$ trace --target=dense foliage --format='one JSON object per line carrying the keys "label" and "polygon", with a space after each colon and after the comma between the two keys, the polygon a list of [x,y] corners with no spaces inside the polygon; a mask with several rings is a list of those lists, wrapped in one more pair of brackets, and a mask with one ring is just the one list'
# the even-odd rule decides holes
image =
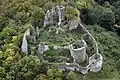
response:
{"label": "dense foliage", "polygon": [[[81,22],[86,25],[88,29],[95,38],[99,44],[99,51],[102,55],[104,57],[103,66],[102,70],[100,72],[96,73],[91,73],[87,75],[88,80],[93,80],[93,77],[97,80],[100,78],[111,80],[116,79],[114,80],[119,80],[120,76],[120,44],[119,36],[115,33],[119,33],[114,31],[120,31],[114,29],[120,29],[120,1],[118,0],[65,0],[0,0],[0,80],[63,80],[63,78],[67,79],[68,80],[75,80],[76,78],[74,72],[67,72],[65,77],[62,76],[63,72],[60,70],[56,68],[52,67],[48,65],[48,62],[42,61],[43,60],[39,57],[35,55],[35,49],[32,45],[31,43],[29,50],[30,50],[30,55],[26,56],[25,57],[21,51],[20,46],[22,41],[22,37],[24,33],[27,28],[37,27],[41,28],[43,24],[45,12],[53,6],[60,4],[66,6],[65,14],[67,23],[72,16],[77,21],[79,16],[81,18]],[[76,34],[70,34],[70,32],[65,33],[61,33],[57,36],[51,33],[51,37],[56,37],[54,38],[50,38],[49,33],[44,30],[41,34],[40,38],[42,38],[38,41],[47,41],[47,40],[51,43],[46,43],[49,44],[56,45],[54,44],[65,45],[61,43],[68,42],[74,42],[74,40],[78,39],[79,36],[76,36]],[[115,25],[119,26],[115,28],[114,24]],[[52,54],[53,50],[49,53]]]}

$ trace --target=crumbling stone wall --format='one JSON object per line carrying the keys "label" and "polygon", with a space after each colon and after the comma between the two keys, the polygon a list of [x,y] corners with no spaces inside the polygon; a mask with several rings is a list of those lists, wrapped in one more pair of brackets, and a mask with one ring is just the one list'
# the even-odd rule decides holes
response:
{"label": "crumbling stone wall", "polygon": [[75,45],[79,47],[76,47],[76,50],[73,46],[73,44],[70,45],[70,51],[72,58],[73,56],[74,62],[79,64],[83,62],[84,62],[84,61],[86,57],[86,42],[83,40],[79,40],[79,42],[78,40],[76,44],[78,45]]}
{"label": "crumbling stone wall", "polygon": [[[81,21],[80,21],[76,23],[74,22],[75,21],[71,22],[71,24],[69,28],[70,30],[75,31],[82,35],[81,40],[78,40],[76,43],[77,46],[75,48],[73,44],[71,44],[66,47],[58,47],[54,46],[54,48],[66,48],[70,50],[71,56],[72,56],[74,61],[73,66],[67,65],[63,65],[62,69],[64,69],[80,72],[84,74],[88,73],[88,71],[97,72],[101,70],[102,66],[102,62],[103,58],[101,54],[98,53],[98,45],[95,39],[94,38],[89,32],[82,24]],[[64,18],[64,6],[58,6],[54,7],[50,10],[47,11],[45,16],[44,25],[45,26],[50,25],[54,25],[54,22],[58,21],[57,23],[58,27],[59,26],[63,23],[61,23]],[[23,52],[27,54],[28,52],[28,44],[26,38],[27,35],[30,35],[30,31],[28,28],[25,33],[23,37],[22,48],[21,46],[22,52]],[[49,50],[49,47],[47,45],[43,44],[39,44],[37,51],[37,54],[40,55],[44,53],[45,51]],[[86,57],[87,54],[89,58],[89,62],[88,66],[84,67],[81,67],[79,64],[85,61]],[[37,35],[39,36],[39,31],[37,31]],[[70,27],[74,26],[73,27],[73,28]],[[57,19],[58,17],[58,20]]]}

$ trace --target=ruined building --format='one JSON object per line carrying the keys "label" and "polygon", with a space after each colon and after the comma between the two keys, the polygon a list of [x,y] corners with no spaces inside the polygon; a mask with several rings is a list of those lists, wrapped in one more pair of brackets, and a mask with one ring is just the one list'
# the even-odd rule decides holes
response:
{"label": "ruined building", "polygon": [[[80,18],[78,22],[77,22],[73,20],[70,24],[70,25],[67,26],[70,28],[66,28],[70,30],[70,31],[74,31],[77,32],[82,35],[80,39],[82,40],[77,40],[76,42],[71,44],[71,42],[69,45],[65,46],[55,46],[52,48],[56,49],[60,48],[63,49],[61,48],[67,49],[69,50],[71,55],[70,55],[73,59],[73,63],[70,63],[62,64],[58,67],[63,70],[70,70],[80,72],[84,74],[87,74],[89,71],[96,72],[100,71],[102,67],[102,62],[103,58],[101,54],[99,54],[98,50],[98,46],[96,40],[94,38],[85,27],[86,26],[83,26],[80,20]],[[65,26],[67,25],[64,25],[65,14],[64,11],[65,7],[61,5],[57,5],[59,6],[55,6],[51,9],[46,12],[44,20],[44,24],[43,27],[48,26],[52,26],[56,29],[57,33],[58,34],[59,34],[58,31],[61,30],[66,31],[60,26]],[[21,45],[22,52],[25,52],[23,53],[28,54],[28,45],[26,37],[28,35],[30,35],[30,31],[28,28],[25,33],[23,37],[22,46]],[[37,54],[40,55],[44,54],[44,52],[50,49],[52,49],[48,47],[51,45],[45,45],[44,42],[42,42],[38,44]],[[85,62],[85,60],[88,60],[88,62],[87,66],[81,66],[81,63]],[[40,35],[39,31],[35,31],[35,30],[33,31],[38,33],[35,35]],[[52,30],[51,28],[50,31]]]}

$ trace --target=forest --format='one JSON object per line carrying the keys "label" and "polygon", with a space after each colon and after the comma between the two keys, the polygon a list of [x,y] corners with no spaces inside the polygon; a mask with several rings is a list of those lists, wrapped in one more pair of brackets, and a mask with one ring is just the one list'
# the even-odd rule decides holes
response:
{"label": "forest", "polygon": [[[120,0],[0,0],[0,80],[120,80]],[[48,33],[47,28],[43,28],[44,22],[45,13],[54,6],[56,6],[57,5],[62,5],[66,7],[65,11],[65,15],[66,19],[65,24],[68,24],[71,17],[77,21],[79,17],[81,19],[81,23],[86,27],[96,40],[98,44],[98,48],[99,52],[103,57],[103,64],[102,68],[99,72],[95,73],[91,72],[85,75],[72,71],[63,71],[59,69],[58,70],[57,64],[53,64],[51,65],[47,60],[43,60],[40,56],[37,55],[36,49],[38,46],[36,47],[37,44],[42,41],[46,41],[46,44],[53,45],[66,45],[68,41],[69,42],[71,43],[78,39],[78,37],[82,35],[71,34],[71,32],[62,33],[62,32],[56,36],[52,33]],[[24,52],[21,51],[22,39],[24,35],[24,32],[29,28],[31,32],[30,34],[34,33],[34,29],[32,29],[37,27],[40,29],[40,36],[37,36],[37,41],[35,42],[31,41],[31,37],[27,35],[28,44],[29,42],[28,48],[28,52],[27,56]],[[46,52],[44,57],[50,58],[53,57],[58,57],[58,55],[65,55],[68,59],[69,55],[70,54],[67,54],[68,51],[65,52],[61,50],[60,51],[56,51],[52,50],[53,46],[50,46],[51,50]],[[84,77],[85,76],[85,79],[81,79]]]}

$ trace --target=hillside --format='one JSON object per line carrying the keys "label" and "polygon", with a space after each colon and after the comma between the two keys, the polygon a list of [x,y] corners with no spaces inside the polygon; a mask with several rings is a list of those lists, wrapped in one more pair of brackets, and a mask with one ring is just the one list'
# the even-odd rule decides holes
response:
{"label": "hillside", "polygon": [[[119,80],[120,78],[120,35],[120,1],[118,0],[0,0],[0,80]],[[99,62],[98,67],[94,66],[93,71],[89,59],[93,55],[98,55],[98,57],[94,59]],[[79,24],[83,24],[83,26],[89,31],[86,33]],[[88,36],[87,39],[83,37],[87,34]],[[98,47],[98,53],[96,50]],[[81,54],[80,56],[77,52]],[[92,34],[93,40],[91,37]],[[96,44],[93,42],[97,42]],[[100,55],[102,58],[101,60]]]}

